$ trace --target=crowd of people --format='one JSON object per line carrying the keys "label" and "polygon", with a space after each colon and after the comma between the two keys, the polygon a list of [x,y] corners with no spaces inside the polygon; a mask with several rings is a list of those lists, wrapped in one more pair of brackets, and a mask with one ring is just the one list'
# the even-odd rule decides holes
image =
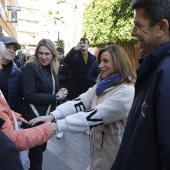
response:
{"label": "crowd of people", "polygon": [[[60,47],[55,47],[53,42],[49,39],[41,39],[37,45],[34,56],[26,60],[21,51],[16,56],[16,51],[21,49],[20,44],[10,37],[3,36],[0,40],[0,147],[0,169],[35,170],[42,170],[43,156],[48,141],[55,133],[57,138],[62,138],[64,132],[77,133],[90,132],[90,163],[86,170],[166,170],[170,169],[170,137],[166,134],[170,129],[169,103],[170,95],[170,68],[169,64],[170,56],[170,1],[166,0],[162,1],[158,0],[134,0],[131,7],[134,12],[134,26],[131,33],[138,40],[140,51],[139,68],[134,70],[128,56],[123,47],[112,42],[106,42],[104,48],[100,49],[98,56],[95,56],[88,51],[90,43],[87,38],[81,38],[77,45],[64,56],[64,49]],[[4,154],[8,151],[8,155]]]}

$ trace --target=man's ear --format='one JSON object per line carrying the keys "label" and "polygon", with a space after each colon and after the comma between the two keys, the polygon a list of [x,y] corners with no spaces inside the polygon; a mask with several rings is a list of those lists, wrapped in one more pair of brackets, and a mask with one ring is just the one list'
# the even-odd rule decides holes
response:
{"label": "man's ear", "polygon": [[160,20],[157,24],[158,28],[157,33],[158,38],[162,37],[162,36],[168,32],[169,32],[169,22],[165,19]]}

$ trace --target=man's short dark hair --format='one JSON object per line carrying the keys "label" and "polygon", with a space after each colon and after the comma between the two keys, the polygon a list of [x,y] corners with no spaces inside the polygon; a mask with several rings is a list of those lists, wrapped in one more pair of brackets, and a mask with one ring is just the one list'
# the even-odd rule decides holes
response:
{"label": "man's short dark hair", "polygon": [[116,44],[113,42],[107,42],[104,46],[108,45],[109,46]]}
{"label": "man's short dark hair", "polygon": [[[133,10],[139,8],[140,8],[144,9],[145,13],[144,14],[145,17],[149,19],[150,23],[150,26],[153,26],[158,22],[163,19],[166,19],[169,23],[170,25],[170,0],[134,0],[133,4],[131,5],[131,9]],[[169,29],[170,31],[170,28]]]}
{"label": "man's short dark hair", "polygon": [[57,47],[57,49],[56,50],[64,55],[64,49],[61,47]]}
{"label": "man's short dark hair", "polygon": [[86,38],[81,38],[80,41],[84,41],[85,43],[85,39],[88,43],[89,46],[89,40]]}

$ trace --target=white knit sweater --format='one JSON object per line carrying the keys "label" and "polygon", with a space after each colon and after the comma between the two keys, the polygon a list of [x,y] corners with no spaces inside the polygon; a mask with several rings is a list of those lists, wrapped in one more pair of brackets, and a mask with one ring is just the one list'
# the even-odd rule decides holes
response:
{"label": "white knit sweater", "polygon": [[69,101],[65,103],[58,106],[55,111],[52,112],[57,122],[57,124],[59,131],[66,132],[66,131],[71,132],[83,132],[89,130],[89,128],[98,125],[103,124],[107,124],[111,122],[117,121],[122,119],[126,119],[132,103],[134,94],[134,85],[122,84],[115,87],[112,87],[105,90],[100,96],[96,96],[96,85],[95,85],[86,92],[82,94],[76,99],[72,101]]}

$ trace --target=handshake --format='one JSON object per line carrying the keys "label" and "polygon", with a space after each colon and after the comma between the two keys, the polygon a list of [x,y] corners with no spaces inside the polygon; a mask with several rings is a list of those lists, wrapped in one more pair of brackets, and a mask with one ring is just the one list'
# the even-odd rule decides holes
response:
{"label": "handshake", "polygon": [[56,99],[59,100],[61,100],[67,97],[68,93],[68,90],[65,88],[61,88],[56,95]]}
{"label": "handshake", "polygon": [[55,135],[56,131],[58,131],[57,123],[52,122],[55,118],[54,117],[51,113],[50,115],[37,117],[29,121],[29,124],[33,126],[34,125],[39,122],[47,122],[50,126],[54,133]]}
{"label": "handshake", "polygon": [[[37,117],[29,121],[28,121],[21,117],[19,117],[17,121],[18,121],[18,125],[21,126],[22,123],[24,123],[28,124],[32,126],[39,122],[47,122],[50,126],[54,133],[55,135],[56,131],[58,131],[57,123],[55,123],[51,122],[55,119],[53,115],[51,113],[50,115]],[[68,90],[66,88],[62,88],[57,92],[56,97],[57,100],[61,100],[67,97],[68,93]]]}
{"label": "handshake", "polygon": [[58,130],[57,123],[48,122],[48,123],[53,131],[54,135],[57,131],[58,133]]}
{"label": "handshake", "polygon": [[52,122],[55,118],[54,117],[51,113],[50,115],[37,117],[29,121],[28,121],[21,117],[19,117],[17,121],[19,126],[21,126],[22,123],[25,123],[32,126],[39,122],[46,122],[50,126],[54,133],[55,135],[56,131],[58,131],[57,123]]}

